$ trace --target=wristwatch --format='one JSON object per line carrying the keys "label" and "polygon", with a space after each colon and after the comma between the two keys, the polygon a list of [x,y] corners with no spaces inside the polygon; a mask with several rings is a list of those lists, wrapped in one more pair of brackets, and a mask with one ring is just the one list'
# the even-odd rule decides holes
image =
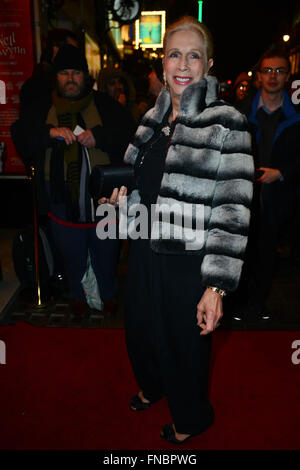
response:
{"label": "wristwatch", "polygon": [[220,288],[212,286],[207,286],[207,288],[217,293],[222,297],[226,296],[226,291]]}

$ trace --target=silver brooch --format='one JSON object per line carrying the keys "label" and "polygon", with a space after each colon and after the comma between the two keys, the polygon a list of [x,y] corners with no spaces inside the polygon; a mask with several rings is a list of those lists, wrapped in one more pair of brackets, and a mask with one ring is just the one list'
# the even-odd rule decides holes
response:
{"label": "silver brooch", "polygon": [[170,127],[168,126],[166,126],[162,128],[162,132],[167,136],[171,135],[170,134]]}

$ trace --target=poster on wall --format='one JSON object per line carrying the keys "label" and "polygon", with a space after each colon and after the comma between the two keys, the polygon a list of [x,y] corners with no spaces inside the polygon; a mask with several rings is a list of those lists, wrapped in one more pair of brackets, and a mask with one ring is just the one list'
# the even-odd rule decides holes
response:
{"label": "poster on wall", "polygon": [[33,49],[32,36],[31,13],[31,0],[0,0],[0,172],[5,173],[25,173],[25,168],[21,159],[17,153],[11,138],[10,129],[11,124],[18,118],[19,108],[19,95],[20,89],[25,80],[31,76],[33,68]]}

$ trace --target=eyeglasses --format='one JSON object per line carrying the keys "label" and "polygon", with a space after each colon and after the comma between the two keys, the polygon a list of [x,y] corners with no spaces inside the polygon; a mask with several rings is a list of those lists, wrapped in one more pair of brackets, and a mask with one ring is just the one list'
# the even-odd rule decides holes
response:
{"label": "eyeglasses", "polygon": [[289,72],[282,68],[276,68],[266,67],[261,70],[261,73],[266,75],[270,75],[274,73],[276,74],[274,75],[281,75],[286,74]]}

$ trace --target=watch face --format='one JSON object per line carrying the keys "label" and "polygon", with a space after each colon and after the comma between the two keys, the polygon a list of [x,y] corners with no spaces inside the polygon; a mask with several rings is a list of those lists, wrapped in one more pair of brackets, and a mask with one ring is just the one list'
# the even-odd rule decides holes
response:
{"label": "watch face", "polygon": [[138,17],[140,13],[141,6],[138,0],[114,0],[113,3],[113,11],[112,11],[114,19],[120,22],[126,23],[130,23],[135,21]]}

